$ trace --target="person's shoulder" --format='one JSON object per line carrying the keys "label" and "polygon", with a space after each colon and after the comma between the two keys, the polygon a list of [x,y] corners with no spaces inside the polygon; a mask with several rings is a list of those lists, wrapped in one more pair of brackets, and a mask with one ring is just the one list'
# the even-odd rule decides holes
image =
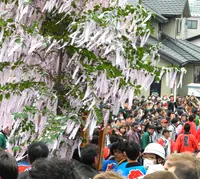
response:
{"label": "person's shoulder", "polygon": [[29,171],[24,171],[26,172],[23,172],[19,174],[17,179],[27,179],[29,175]]}

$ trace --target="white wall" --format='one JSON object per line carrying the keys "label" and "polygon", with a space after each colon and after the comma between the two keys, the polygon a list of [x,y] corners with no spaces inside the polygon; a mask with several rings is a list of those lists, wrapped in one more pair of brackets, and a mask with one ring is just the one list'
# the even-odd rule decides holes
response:
{"label": "white wall", "polygon": [[190,42],[198,46],[200,46],[200,38],[192,41],[190,41]]}
{"label": "white wall", "polygon": [[195,36],[200,35],[200,17],[191,17],[187,19],[190,20],[197,20],[198,21],[197,24],[198,22],[197,29],[187,29],[187,38],[190,38]]}

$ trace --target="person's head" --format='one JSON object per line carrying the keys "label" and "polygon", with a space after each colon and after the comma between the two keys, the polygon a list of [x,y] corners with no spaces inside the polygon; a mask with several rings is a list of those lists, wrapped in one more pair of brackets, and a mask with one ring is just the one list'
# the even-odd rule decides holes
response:
{"label": "person's head", "polygon": [[72,179],[77,178],[78,172],[77,170],[76,172],[73,162],[68,161],[61,159],[53,158],[51,159],[38,159],[34,162],[33,163],[32,168],[29,172],[29,176],[28,179],[50,179]]}
{"label": "person's head", "polygon": [[125,134],[126,130],[126,126],[125,125],[121,125],[119,128],[119,132],[123,135]]}
{"label": "person's head", "polygon": [[110,141],[111,144],[120,140],[118,135],[115,134],[111,134],[109,137]]}
{"label": "person's head", "polygon": [[96,175],[93,179],[125,179],[125,178],[121,176],[117,173],[112,171],[107,171]]}
{"label": "person's head", "polygon": [[163,113],[163,109],[161,108],[157,108],[156,110],[159,115],[162,115]]}
{"label": "person's head", "polygon": [[112,130],[111,125],[108,125],[106,129],[107,129],[106,133],[108,136],[111,132],[111,128]]}
{"label": "person's head", "polygon": [[189,117],[189,121],[192,122],[194,121],[194,115],[190,115]]}
{"label": "person's head", "polygon": [[174,102],[174,96],[172,94],[169,98],[171,102]]}
{"label": "person's head", "polygon": [[187,118],[188,117],[184,114],[181,115],[181,120],[182,122],[186,122]]}
{"label": "person's head", "polygon": [[9,136],[11,132],[11,128],[8,126],[6,126],[3,130],[4,134],[7,136]]}
{"label": "person's head", "polygon": [[170,119],[172,119],[176,117],[176,116],[174,112],[171,112],[170,115]]}
{"label": "person's head", "polygon": [[154,125],[149,125],[148,130],[148,132],[151,134],[149,135],[153,135],[154,132],[156,128]]}
{"label": "person's head", "polygon": [[17,179],[18,177],[18,168],[17,163],[15,159],[11,154],[7,153],[2,149],[0,149],[0,179]]}
{"label": "person's head", "polygon": [[132,141],[131,142],[127,142],[125,149],[125,151],[128,161],[133,161],[137,160],[140,154],[140,148],[138,144],[136,142]]}
{"label": "person's head", "polygon": [[85,164],[91,166],[96,166],[96,165],[98,161],[98,152],[99,150],[97,145],[92,144],[88,144],[84,146],[81,150],[81,154],[80,161]]}
{"label": "person's head", "polygon": [[44,142],[40,141],[35,142],[31,143],[28,147],[28,159],[31,164],[37,159],[40,158],[47,158],[49,154],[49,150],[47,146]]}
{"label": "person's head", "polygon": [[165,129],[162,131],[162,135],[167,139],[170,137],[170,133],[171,131],[167,129]]}
{"label": "person's head", "polygon": [[175,125],[176,126],[177,125],[179,121],[178,122],[178,118],[174,118],[171,120],[171,124]]}
{"label": "person's head", "polygon": [[133,121],[133,117],[134,116],[130,115],[126,117],[126,122],[127,124],[131,124]]}
{"label": "person's head", "polygon": [[118,162],[122,161],[127,159],[125,151],[126,145],[127,143],[124,141],[121,141],[114,143],[111,145],[111,149],[110,149],[114,154],[115,160]]}
{"label": "person's head", "polygon": [[166,119],[162,119],[161,122],[161,124],[163,128],[167,128],[168,122]]}
{"label": "person's head", "polygon": [[157,125],[156,129],[157,131],[157,133],[161,133],[162,129],[162,126],[161,125]]}
{"label": "person's head", "polygon": [[185,124],[184,126],[184,130],[185,132],[189,132],[190,130],[190,124]]}
{"label": "person's head", "polygon": [[139,131],[138,130],[139,124],[137,122],[133,122],[131,125],[132,130],[135,132]]}
{"label": "person's head", "polygon": [[99,136],[95,135],[93,135],[92,140],[90,142],[91,144],[95,144],[98,145],[99,141]]}
{"label": "person's head", "polygon": [[144,167],[148,169],[148,168],[150,165],[159,164],[163,164],[165,159],[165,151],[162,145],[161,145],[157,143],[151,143],[149,144],[148,144],[144,151],[143,156],[144,161],[143,163]]}
{"label": "person's head", "polygon": [[148,174],[142,179],[178,179],[176,175],[168,171],[156,171],[158,172],[154,172],[150,174]]}
{"label": "person's head", "polygon": [[167,170],[171,172],[175,173],[176,176],[181,179],[199,179],[200,175],[200,160],[199,160],[190,154],[186,153],[180,153],[178,154],[171,154],[168,158],[164,166],[165,168],[165,170]]}

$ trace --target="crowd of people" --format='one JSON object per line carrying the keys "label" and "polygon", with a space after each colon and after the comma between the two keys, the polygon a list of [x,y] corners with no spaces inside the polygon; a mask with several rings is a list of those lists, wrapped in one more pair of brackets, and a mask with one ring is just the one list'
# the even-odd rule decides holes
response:
{"label": "crowd of people", "polygon": [[83,179],[142,179],[162,179],[166,178],[175,179],[184,179],[188,178],[195,179],[200,179],[200,156],[199,152],[200,136],[199,120],[200,110],[200,104],[198,99],[194,96],[186,96],[182,99],[179,95],[175,100],[173,95],[167,97],[166,95],[161,98],[154,94],[146,99],[143,95],[140,100],[136,96],[131,107],[126,102],[117,116],[112,116],[106,129],[104,156],[101,170],[99,172],[96,167],[98,163],[99,149],[99,135],[101,131],[100,126],[95,129],[92,140],[86,145],[81,147],[79,156],[79,149],[75,149],[72,160],[68,161],[63,159],[59,159],[55,157],[49,157],[49,151],[48,147],[44,142],[40,141],[33,142],[27,149],[27,157],[17,163],[15,158],[6,151],[6,139],[10,132],[7,127],[1,131],[0,136],[0,168],[0,178],[5,179]]}

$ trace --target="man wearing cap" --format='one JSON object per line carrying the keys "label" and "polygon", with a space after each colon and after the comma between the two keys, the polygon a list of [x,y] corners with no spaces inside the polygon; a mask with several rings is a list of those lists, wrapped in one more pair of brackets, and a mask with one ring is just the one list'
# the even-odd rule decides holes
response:
{"label": "man wearing cap", "polygon": [[139,146],[141,150],[141,139],[140,135],[138,131],[139,124],[136,122],[134,122],[131,124],[131,128],[127,134],[127,139],[129,142],[133,141],[137,143]]}
{"label": "man wearing cap", "polygon": [[174,152],[175,148],[175,142],[174,144],[173,140],[169,139],[170,138],[170,134],[171,130],[165,129],[162,131],[162,136],[158,141],[159,144],[163,146],[165,151],[165,155],[166,157],[172,153]]}
{"label": "man wearing cap", "polygon": [[145,149],[148,144],[153,143],[153,135],[156,128],[154,127],[156,126],[150,125],[147,130],[147,132],[145,132],[142,136],[142,149]]}
{"label": "man wearing cap", "polygon": [[162,130],[166,129],[168,126],[168,121],[166,119],[162,119],[161,122]]}

